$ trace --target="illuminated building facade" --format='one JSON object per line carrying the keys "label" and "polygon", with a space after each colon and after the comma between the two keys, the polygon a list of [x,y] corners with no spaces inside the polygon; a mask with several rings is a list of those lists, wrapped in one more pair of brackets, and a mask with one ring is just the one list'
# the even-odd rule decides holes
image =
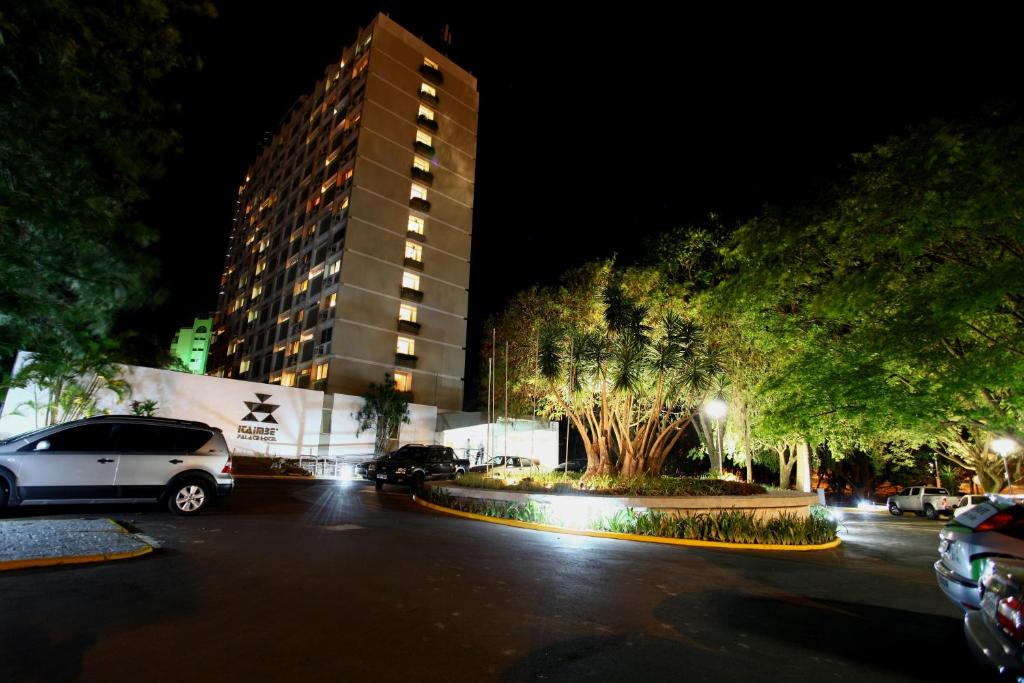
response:
{"label": "illuminated building facade", "polygon": [[180,362],[189,372],[200,375],[205,374],[210,347],[213,320],[209,318],[201,319],[196,318],[192,327],[180,328],[173,339],[170,350],[173,357],[177,358]]}
{"label": "illuminated building facade", "polygon": [[457,411],[462,407],[478,109],[477,79],[385,16],[377,15],[309,93],[297,101],[268,140],[240,186],[216,316],[212,375],[357,395],[389,373],[414,402]]}

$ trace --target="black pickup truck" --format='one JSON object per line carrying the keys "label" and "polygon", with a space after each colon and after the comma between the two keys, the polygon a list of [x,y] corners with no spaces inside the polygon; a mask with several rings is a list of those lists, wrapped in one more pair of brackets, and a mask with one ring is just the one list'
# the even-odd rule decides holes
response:
{"label": "black pickup truck", "polygon": [[457,459],[452,448],[438,445],[407,444],[388,456],[377,461],[376,466],[375,488],[379,490],[385,483],[408,486],[414,491],[418,491],[424,481],[460,478],[469,468],[469,459]]}

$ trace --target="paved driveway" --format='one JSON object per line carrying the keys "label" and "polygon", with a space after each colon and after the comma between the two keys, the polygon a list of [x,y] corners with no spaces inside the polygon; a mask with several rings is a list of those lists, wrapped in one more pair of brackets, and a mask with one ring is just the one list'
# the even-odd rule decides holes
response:
{"label": "paved driveway", "polygon": [[[446,681],[516,680],[681,681],[949,680],[954,676],[986,679],[965,648],[957,609],[945,601],[931,574],[941,522],[857,512],[848,517],[845,543],[838,549],[816,553],[716,551],[557,535],[473,522],[421,510],[396,488],[379,493],[364,484],[240,480],[231,503],[198,518],[179,518],[150,507],[56,510],[50,514],[107,514],[163,542],[161,550],[141,559],[101,565],[16,572],[0,577],[0,680],[281,680],[384,680]],[[40,514],[25,508],[17,516]]]}

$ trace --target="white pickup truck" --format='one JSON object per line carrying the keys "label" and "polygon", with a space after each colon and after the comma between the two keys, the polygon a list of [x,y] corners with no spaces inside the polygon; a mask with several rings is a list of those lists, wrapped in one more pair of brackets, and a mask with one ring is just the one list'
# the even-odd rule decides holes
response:
{"label": "white pickup truck", "polygon": [[959,499],[950,495],[945,488],[916,486],[905,488],[896,495],[887,498],[887,506],[890,513],[895,516],[901,515],[905,512],[913,512],[919,515],[923,514],[930,519],[936,519],[942,514],[952,514]]}

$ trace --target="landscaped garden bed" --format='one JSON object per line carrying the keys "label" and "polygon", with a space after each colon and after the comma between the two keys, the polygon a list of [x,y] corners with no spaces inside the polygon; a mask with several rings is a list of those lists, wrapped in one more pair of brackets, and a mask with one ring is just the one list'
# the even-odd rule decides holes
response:
{"label": "landscaped garden bed", "polygon": [[764,544],[790,546],[829,544],[837,538],[837,524],[824,508],[808,504],[806,515],[783,510],[771,515],[759,514],[758,510],[726,508],[689,512],[676,509],[638,508],[615,504],[623,499],[584,495],[540,496],[525,494],[519,501],[501,500],[464,496],[461,487],[432,486],[427,488],[425,496],[431,503],[448,509],[496,518],[577,530],[589,530],[643,536],[741,544]]}

